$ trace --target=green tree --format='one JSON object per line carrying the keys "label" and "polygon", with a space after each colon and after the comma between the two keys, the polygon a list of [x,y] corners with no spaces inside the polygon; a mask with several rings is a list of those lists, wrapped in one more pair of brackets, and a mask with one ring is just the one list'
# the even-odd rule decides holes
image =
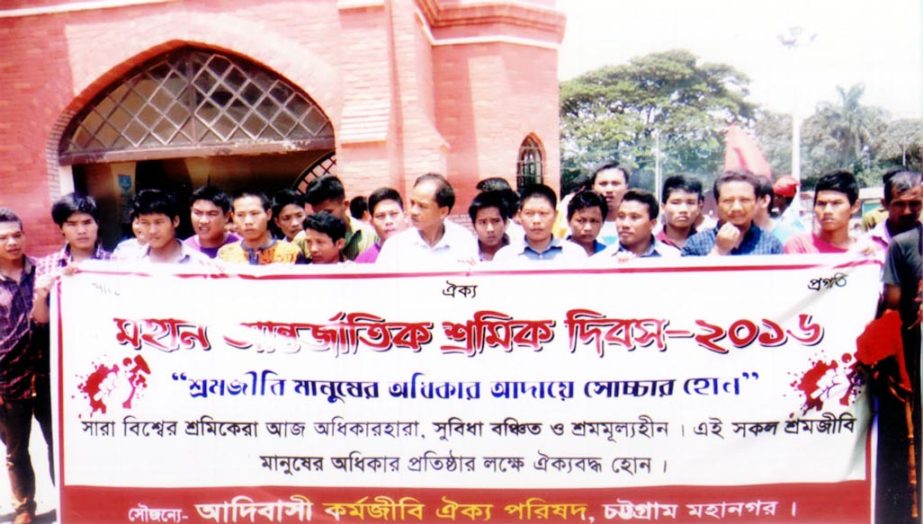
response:
{"label": "green tree", "polygon": [[923,122],[919,119],[899,119],[887,123],[886,127],[882,133],[876,136],[874,144],[877,162],[885,167],[900,166],[916,170],[920,169],[923,162]]}
{"label": "green tree", "polygon": [[603,67],[561,84],[561,122],[562,188],[571,188],[575,176],[604,160],[618,160],[634,168],[641,185],[653,185],[654,155],[659,146],[664,173],[681,172],[712,175],[719,170],[723,159],[723,134],[728,122],[733,121],[746,125],[750,123],[757,108],[747,100],[749,80],[744,74],[727,65],[700,63],[695,55],[685,50],[673,50],[651,54],[631,60],[629,64]]}
{"label": "green tree", "polygon": [[802,170],[806,184],[811,187],[811,182],[825,172],[836,169],[847,169],[853,171],[864,184],[874,184],[880,170],[875,162],[875,137],[883,133],[887,126],[887,115],[882,109],[863,105],[861,99],[864,93],[864,86],[855,85],[847,89],[837,86],[837,100],[832,103],[822,103],[818,105],[814,115],[805,120],[802,126],[802,157],[805,164]]}

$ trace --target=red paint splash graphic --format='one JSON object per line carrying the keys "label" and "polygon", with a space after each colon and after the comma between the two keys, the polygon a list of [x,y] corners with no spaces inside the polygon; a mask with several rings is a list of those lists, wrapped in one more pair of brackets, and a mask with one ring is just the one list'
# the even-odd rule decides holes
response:
{"label": "red paint splash graphic", "polygon": [[95,368],[77,388],[85,395],[89,404],[91,416],[97,412],[101,414],[106,414],[111,403],[123,399],[121,403],[123,408],[131,409],[133,402],[147,386],[147,376],[151,371],[146,361],[139,355],[133,358],[127,357],[122,360],[122,367],[116,364],[109,366],[105,364],[97,364]]}
{"label": "red paint splash graphic", "polygon": [[790,384],[803,398],[802,415],[811,410],[823,411],[825,402],[836,400],[841,406],[849,406],[857,395],[860,384],[853,378],[855,364],[849,365],[854,359],[852,354],[844,353],[839,361],[835,360],[827,361],[820,360],[811,362],[812,366],[798,378]]}
{"label": "red paint splash graphic", "polygon": [[127,366],[131,366],[133,361],[134,365],[128,370],[128,375],[127,380],[131,387],[131,391],[127,399],[123,403],[123,407],[130,410],[132,406],[132,401],[139,389],[143,390],[147,387],[147,383],[145,375],[150,374],[150,369],[144,358],[139,355],[132,359],[126,357],[123,361],[123,365]]}
{"label": "red paint splash graphic", "polygon": [[109,376],[117,373],[119,368],[114,365],[110,368],[104,365],[100,364],[87,378],[85,382],[78,387],[88,398],[91,410],[91,415],[98,411],[102,414],[107,413],[107,407],[104,401],[106,395],[103,389],[103,384]]}

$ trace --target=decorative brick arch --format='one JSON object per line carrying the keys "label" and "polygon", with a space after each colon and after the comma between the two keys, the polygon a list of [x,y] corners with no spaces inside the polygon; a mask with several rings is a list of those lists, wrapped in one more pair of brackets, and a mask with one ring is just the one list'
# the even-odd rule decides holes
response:
{"label": "decorative brick arch", "polygon": [[91,31],[83,39],[76,28],[70,36],[72,79],[75,96],[56,119],[46,142],[46,160],[52,197],[56,199],[60,183],[61,165],[59,161],[59,145],[67,127],[80,110],[103,90],[139,65],[154,57],[185,46],[194,46],[236,55],[256,63],[276,73],[301,89],[314,100],[330,121],[335,130],[339,129],[342,110],[342,90],[337,69],[321,56],[301,43],[267,31],[265,27],[240,17],[224,14],[192,15],[184,13],[182,23],[175,23],[176,14],[150,16],[139,20],[132,27],[131,38],[125,38],[124,33],[109,33],[101,36],[99,32]]}

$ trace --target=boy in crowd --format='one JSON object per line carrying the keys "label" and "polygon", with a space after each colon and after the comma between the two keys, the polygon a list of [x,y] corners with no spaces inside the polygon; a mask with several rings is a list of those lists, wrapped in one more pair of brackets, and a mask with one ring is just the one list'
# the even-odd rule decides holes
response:
{"label": "boy in crowd", "polygon": [[227,231],[227,225],[230,219],[230,200],[226,193],[213,186],[202,186],[192,194],[190,210],[191,224],[196,234],[183,241],[184,245],[192,249],[196,250],[210,258],[215,258],[219,249],[225,245],[239,241],[240,237],[233,233]]}
{"label": "boy in crowd", "polygon": [[[314,213],[326,211],[344,222],[347,227],[343,254],[348,260],[353,260],[362,252],[374,244],[376,236],[370,226],[349,216],[344,186],[338,177],[331,175],[325,175],[313,181],[308,188],[304,199],[311,207]],[[302,232],[294,238],[293,243],[303,251],[305,256],[309,256],[304,243],[305,236]]]}
{"label": "boy in crowd", "polygon": [[859,208],[858,196],[859,192],[857,181],[852,173],[845,171],[837,171],[822,176],[816,185],[813,207],[817,232],[798,235],[791,238],[784,244],[784,253],[789,254],[822,253],[843,253],[848,251],[857,241],[850,237],[850,218]]}
{"label": "boy in crowd", "polygon": [[754,224],[765,232],[771,233],[775,226],[770,213],[775,197],[772,181],[767,175],[754,175],[756,182],[756,204],[754,218]]}
{"label": "boy in crowd", "polygon": [[655,237],[658,241],[681,250],[689,237],[696,233],[696,224],[702,213],[704,198],[701,181],[682,174],[670,176],[664,181],[662,193],[663,228]]}
{"label": "boy in crowd", "polygon": [[605,217],[608,215],[608,207],[605,199],[594,191],[580,191],[571,198],[567,206],[567,219],[571,233],[566,239],[584,248],[588,257],[605,250],[606,246],[597,240]]}
{"label": "boy in crowd", "polygon": [[517,212],[519,208],[520,196],[517,192],[513,190],[510,184],[506,179],[499,177],[490,177],[481,180],[476,184],[476,188],[479,193],[488,192],[497,192],[501,195],[505,202],[506,207],[512,215],[506,226],[506,233],[509,238],[522,238],[524,235],[524,231],[518,220]]}
{"label": "boy in crowd", "polygon": [[770,210],[775,209],[773,234],[784,244],[793,236],[805,233],[805,227],[796,209],[792,205],[800,187],[799,181],[789,175],[783,175],[772,184],[773,194],[773,200],[770,206]]}
{"label": "boy in crowd", "polygon": [[888,217],[869,232],[869,238],[882,249],[887,249],[893,237],[899,234],[913,229],[920,224],[920,214],[923,209],[923,190],[920,173],[905,171],[892,171],[884,175],[884,194],[882,203],[888,212]]}
{"label": "boy in crowd", "polygon": [[134,210],[140,228],[147,239],[147,243],[136,252],[114,257],[125,260],[138,260],[156,263],[201,263],[208,259],[198,251],[187,246],[176,238],[176,229],[180,223],[179,207],[174,197],[169,193],[155,189],[141,190],[136,196],[134,203]]}
{"label": "boy in crowd", "polygon": [[374,263],[377,259],[383,244],[392,236],[406,229],[406,223],[401,195],[393,188],[383,187],[372,192],[368,199],[368,204],[371,215],[371,223],[378,237],[375,243],[364,251],[354,260],[358,263]]}
{"label": "boy in crowd", "polygon": [[312,264],[337,264],[344,261],[342,250],[345,244],[346,224],[340,219],[325,211],[310,215],[304,222],[305,244]]}
{"label": "boy in crowd", "polygon": [[622,262],[635,258],[664,257],[678,257],[680,253],[678,249],[661,243],[654,238],[653,231],[656,226],[659,213],[659,207],[656,197],[650,192],[639,189],[631,189],[626,192],[622,198],[616,216],[616,222],[618,227],[619,241],[593,257],[600,260],[615,260]]}
{"label": "boy in crowd", "polygon": [[486,191],[478,194],[472,201],[467,212],[471,220],[477,237],[479,257],[479,261],[491,261],[499,250],[510,243],[509,237],[506,233],[506,229],[512,214],[511,210],[507,206],[507,201],[502,191]]}
{"label": "boy in crowd", "polygon": [[273,198],[271,208],[273,219],[273,223],[278,232],[278,238],[285,240],[289,242],[293,242],[296,236],[304,230],[304,222],[306,215],[304,208],[304,197],[299,193],[290,189],[285,189],[276,193]]}
{"label": "boy in crowd", "polygon": [[53,204],[51,211],[52,219],[61,231],[65,244],[59,251],[41,259],[38,264],[38,278],[46,274],[54,273],[70,264],[89,259],[98,259],[105,260],[110,258],[110,254],[102,248],[98,240],[99,214],[95,200],[91,197],[70,193],[62,197]]}
{"label": "boy in crowd", "polygon": [[98,225],[99,213],[96,203],[91,197],[70,193],[60,198],[51,208],[52,219],[61,230],[65,243],[62,249],[39,260],[37,264],[35,291],[36,298],[33,305],[33,321],[32,345],[36,364],[34,380],[35,390],[34,413],[48,447],[49,467],[53,478],[53,461],[51,416],[50,363],[50,341],[48,329],[50,318],[48,298],[51,288],[65,269],[85,260],[108,260],[111,255],[102,248],[98,240]]}
{"label": "boy in crowd", "polygon": [[455,202],[455,191],[443,175],[432,173],[427,173],[417,178],[411,191],[409,213],[412,227],[391,237],[382,247],[377,263],[397,268],[405,267],[410,265],[430,267],[435,266],[439,267],[456,263],[471,264],[477,260],[477,246],[475,240],[467,229],[447,219]]}
{"label": "boy in crowd", "polygon": [[33,522],[36,508],[35,495],[35,476],[29,452],[29,439],[35,403],[33,381],[36,370],[36,359],[30,345],[31,314],[34,300],[41,301],[47,300],[47,293],[34,297],[36,270],[35,262],[25,255],[25,235],[20,218],[8,208],[0,208],[0,437],[6,449],[6,464],[13,496],[14,524],[27,524]]}
{"label": "boy in crowd", "polygon": [[121,260],[133,258],[137,258],[138,254],[143,250],[147,243],[146,234],[141,227],[134,204],[132,202],[130,214],[132,238],[128,238],[119,242],[111,254],[111,258]]}
{"label": "boy in crowd", "polygon": [[617,210],[622,197],[628,189],[630,174],[628,168],[615,162],[607,162],[598,167],[593,173],[588,181],[589,188],[604,197],[607,205],[608,213],[602,226],[598,240],[607,246],[612,245],[618,242],[618,231],[615,223]]}
{"label": "boy in crowd", "polygon": [[520,260],[539,261],[555,260],[559,262],[579,262],[587,258],[586,253],[583,248],[572,242],[555,238],[551,233],[556,214],[557,197],[551,188],[542,184],[536,184],[527,187],[522,193],[519,214],[520,220],[525,232],[524,238],[521,243],[514,242],[498,251],[493,260],[500,262],[507,262]]}
{"label": "boy in crowd", "polygon": [[363,196],[356,196],[349,200],[349,208],[350,216],[355,219],[367,224],[370,222],[370,213],[367,199]]}
{"label": "boy in crowd", "polygon": [[218,251],[217,258],[226,262],[256,265],[264,265],[276,263],[293,264],[303,259],[300,249],[287,241],[274,239],[269,230],[269,223],[272,218],[271,202],[264,193],[248,190],[237,192],[232,201],[232,217],[241,240],[224,246]]}
{"label": "boy in crowd", "polygon": [[754,175],[748,172],[728,171],[718,177],[715,182],[713,190],[717,205],[719,223],[717,227],[699,232],[689,238],[681,253],[685,256],[781,254],[783,249],[779,240],[754,224],[757,204],[757,181]]}

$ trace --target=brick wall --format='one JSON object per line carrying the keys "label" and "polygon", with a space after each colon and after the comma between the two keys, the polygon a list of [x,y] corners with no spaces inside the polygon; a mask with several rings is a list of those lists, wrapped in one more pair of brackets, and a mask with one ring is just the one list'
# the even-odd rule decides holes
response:
{"label": "brick wall", "polygon": [[[384,0],[359,4],[336,0],[298,2],[255,0],[189,0],[104,9],[0,18],[0,205],[14,208],[26,222],[33,254],[45,254],[58,246],[61,237],[48,216],[51,202],[69,188],[67,170],[60,167],[56,153],[65,126],[95,95],[147,59],[189,43],[241,55],[270,69],[300,87],[323,109],[335,128],[339,167],[351,195],[365,194],[384,184],[406,191],[415,177],[430,170],[446,173],[459,190],[459,211],[464,212],[477,180],[489,176],[514,176],[518,146],[529,133],[539,137],[545,150],[546,183],[558,185],[557,54],[553,48],[502,42],[476,43],[478,36],[491,36],[491,31],[533,40],[560,41],[560,36],[545,27],[564,22],[553,17],[545,26],[532,22],[518,26],[509,18],[455,30],[447,24],[432,28],[421,7],[437,0]],[[63,4],[67,2],[19,2],[0,6],[0,12],[18,7]],[[472,38],[476,41],[448,44],[440,38]],[[536,0],[540,15],[554,0]],[[517,12],[528,12],[528,2],[514,2]],[[463,10],[463,16],[479,16]],[[446,5],[466,4],[453,0]]]}

